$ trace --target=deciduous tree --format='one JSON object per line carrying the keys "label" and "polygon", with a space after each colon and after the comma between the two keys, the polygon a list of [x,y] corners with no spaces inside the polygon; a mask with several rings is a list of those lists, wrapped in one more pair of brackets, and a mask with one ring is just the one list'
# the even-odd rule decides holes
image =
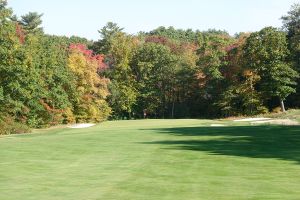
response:
{"label": "deciduous tree", "polygon": [[285,112],[284,101],[289,94],[296,92],[295,87],[296,83],[294,79],[298,77],[298,74],[291,66],[287,61],[288,50],[287,47],[286,37],[285,33],[280,31],[275,28],[267,27],[258,32],[252,33],[249,38],[247,38],[246,44],[244,48],[244,57],[246,60],[246,65],[256,73],[260,76],[259,86],[261,91],[267,96],[277,97],[280,100],[281,110]]}

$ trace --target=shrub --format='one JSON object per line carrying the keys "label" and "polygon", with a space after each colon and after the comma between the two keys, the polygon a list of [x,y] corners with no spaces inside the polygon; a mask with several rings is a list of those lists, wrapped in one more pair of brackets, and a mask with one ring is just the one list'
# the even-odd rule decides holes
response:
{"label": "shrub", "polygon": [[281,107],[276,107],[272,109],[272,113],[281,113]]}
{"label": "shrub", "polygon": [[0,131],[0,135],[18,134],[24,133],[28,133],[30,132],[30,128],[26,125],[15,121],[12,117],[11,117],[8,116],[1,119],[0,120],[0,127],[1,127]]}
{"label": "shrub", "polygon": [[66,124],[75,123],[76,121],[76,119],[71,108],[67,108],[64,112],[63,116],[64,118],[63,123]]}

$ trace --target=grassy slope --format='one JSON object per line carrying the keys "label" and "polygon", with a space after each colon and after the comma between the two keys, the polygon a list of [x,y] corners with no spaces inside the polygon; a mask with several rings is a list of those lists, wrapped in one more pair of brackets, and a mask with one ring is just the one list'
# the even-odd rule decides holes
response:
{"label": "grassy slope", "polygon": [[16,135],[0,137],[0,199],[7,200],[18,200],[41,199],[45,200],[106,199],[172,200],[215,199],[221,200],[264,199],[300,199],[300,128],[296,126],[292,127],[267,126],[204,127],[211,123],[227,123],[226,121],[216,122],[205,120],[142,120],[140,121],[123,121],[107,122],[88,129],[54,129],[26,135]]}

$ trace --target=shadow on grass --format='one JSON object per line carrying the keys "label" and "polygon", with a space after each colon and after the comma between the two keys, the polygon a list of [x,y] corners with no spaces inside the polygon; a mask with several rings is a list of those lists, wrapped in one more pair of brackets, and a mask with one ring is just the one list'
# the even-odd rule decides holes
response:
{"label": "shadow on grass", "polygon": [[174,128],[154,129],[161,134],[170,134],[176,136],[183,136],[181,137],[175,137],[170,140],[147,142],[145,144],[161,144],[170,146],[170,148],[175,149],[198,151],[205,151],[212,154],[225,155],[239,156],[255,158],[273,158],[292,161],[296,161],[300,165],[300,126],[237,126],[233,127],[188,127]]}

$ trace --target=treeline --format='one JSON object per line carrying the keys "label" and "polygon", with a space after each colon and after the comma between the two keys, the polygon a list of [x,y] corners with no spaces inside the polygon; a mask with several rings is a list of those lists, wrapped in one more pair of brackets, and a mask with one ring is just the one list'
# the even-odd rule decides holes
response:
{"label": "treeline", "polygon": [[149,32],[141,32],[135,35],[126,34],[117,24],[110,22],[99,31],[101,40],[93,41],[78,37],[65,37],[48,35],[43,33],[41,15],[37,13],[29,13],[19,18],[15,16],[4,0],[0,0],[0,126],[7,127],[0,133],[20,132],[26,129],[25,125],[32,127],[40,127],[64,123],[99,121],[107,119],[166,118],[178,118],[219,117],[241,115],[253,115],[278,109],[285,110],[284,102],[290,107],[298,107],[300,97],[296,90],[299,84],[300,56],[300,5],[294,5],[286,16],[282,17],[283,29],[268,27],[253,33],[241,33],[231,37],[226,31],[213,30],[197,31],[160,27]]}
{"label": "treeline", "polygon": [[27,131],[27,126],[32,127],[41,127],[65,123],[70,123],[88,121],[101,121],[107,119],[111,112],[111,109],[107,103],[106,98],[109,93],[108,89],[109,79],[99,75],[107,67],[103,62],[103,56],[96,54],[86,48],[91,44],[88,40],[77,37],[66,38],[68,37],[51,36],[44,33],[41,27],[41,17],[43,16],[36,13],[30,13],[19,18],[13,15],[12,9],[7,8],[6,1],[1,0],[0,3],[0,115],[0,134],[6,134]]}

